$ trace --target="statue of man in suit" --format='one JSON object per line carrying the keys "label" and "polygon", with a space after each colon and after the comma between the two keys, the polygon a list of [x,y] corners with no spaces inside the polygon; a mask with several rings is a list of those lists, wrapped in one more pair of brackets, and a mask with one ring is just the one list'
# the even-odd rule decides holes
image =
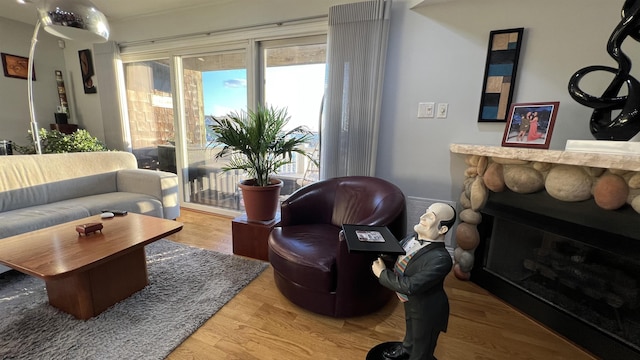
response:
{"label": "statue of man in suit", "polygon": [[453,263],[444,243],[445,235],[453,225],[456,219],[456,213],[453,207],[444,203],[433,203],[420,218],[420,222],[414,226],[415,233],[400,241],[407,254],[398,256],[393,270],[388,269],[380,257],[372,263],[372,270],[382,285],[396,292],[400,300],[404,303],[406,326],[405,339],[401,342],[383,351],[384,359],[400,359],[419,360],[436,359],[433,355],[440,332],[446,332],[449,314],[449,302],[443,287],[444,279],[451,270]]}

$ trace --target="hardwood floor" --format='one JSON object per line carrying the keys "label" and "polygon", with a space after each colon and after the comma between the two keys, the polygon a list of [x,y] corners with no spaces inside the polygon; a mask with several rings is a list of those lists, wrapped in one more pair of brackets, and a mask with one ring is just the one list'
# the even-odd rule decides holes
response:
{"label": "hardwood floor", "polygon": [[[356,318],[336,319],[314,314],[292,304],[280,294],[273,282],[273,271],[270,267],[244,289],[170,354],[169,359],[289,359],[293,360],[312,359],[365,359],[367,352],[374,346],[385,341],[401,341],[404,334],[404,316],[402,306],[394,300],[375,314]],[[448,332],[440,336],[435,355],[441,360],[476,359],[480,360],[521,359],[596,359],[584,351],[515,310],[473,283],[460,281],[451,274],[444,283],[450,300],[451,310]],[[182,231],[169,237],[174,241],[231,254],[231,219],[183,209],[179,220],[185,224]]]}

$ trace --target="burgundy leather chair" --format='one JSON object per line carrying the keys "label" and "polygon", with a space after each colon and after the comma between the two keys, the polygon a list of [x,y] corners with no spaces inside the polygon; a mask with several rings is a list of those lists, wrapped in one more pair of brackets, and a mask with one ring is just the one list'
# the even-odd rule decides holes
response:
{"label": "burgundy leather chair", "polygon": [[296,191],[281,204],[281,221],[272,231],[269,238],[269,259],[273,268],[276,286],[286,298],[303,308],[321,314],[336,317],[348,317],[368,314],[384,306],[394,294],[381,286],[371,270],[372,263],[376,258],[377,254],[349,253],[341,227],[345,224],[356,224],[380,226],[387,226],[398,240],[403,239],[406,228],[406,210],[405,197],[398,187],[382,179],[362,176],[353,176],[328,179],[311,184]]}

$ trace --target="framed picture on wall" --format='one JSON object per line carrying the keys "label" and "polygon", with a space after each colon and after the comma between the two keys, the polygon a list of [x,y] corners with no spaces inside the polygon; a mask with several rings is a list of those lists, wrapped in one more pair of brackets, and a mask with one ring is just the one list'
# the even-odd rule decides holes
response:
{"label": "framed picture on wall", "polygon": [[509,147],[522,147],[548,149],[559,105],[559,102],[538,102],[536,103],[520,103],[512,105],[509,114],[502,141],[502,146]]}
{"label": "framed picture on wall", "polygon": [[[2,63],[5,77],[10,77],[24,79],[28,79],[28,58],[4,53],[1,53]],[[35,73],[35,68],[32,73],[32,80],[35,81],[36,80]]]}
{"label": "framed picture on wall", "polygon": [[84,91],[85,94],[89,94],[98,93],[94,82],[94,75],[95,75],[92,58],[91,49],[79,50],[79,58],[81,69],[82,78]]}
{"label": "framed picture on wall", "polygon": [[513,29],[490,31],[489,41],[482,92],[478,122],[501,122],[506,121],[514,92],[515,82],[524,28],[515,28]]}

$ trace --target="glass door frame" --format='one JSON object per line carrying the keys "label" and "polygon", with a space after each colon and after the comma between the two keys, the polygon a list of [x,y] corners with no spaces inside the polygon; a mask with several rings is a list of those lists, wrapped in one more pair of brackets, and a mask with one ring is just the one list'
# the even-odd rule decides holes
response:
{"label": "glass door frame", "polygon": [[[186,150],[185,135],[186,131],[185,114],[185,103],[181,96],[184,90],[182,57],[186,56],[209,55],[222,52],[236,50],[246,50],[247,62],[247,108],[255,109],[263,94],[262,60],[260,54],[260,42],[275,41],[289,42],[293,45],[295,41],[308,36],[326,36],[328,28],[327,17],[317,19],[304,20],[265,25],[230,31],[222,31],[218,33],[197,34],[181,36],[161,41],[147,41],[136,43],[119,43],[121,64],[126,63],[158,59],[169,59],[171,64],[170,72],[174,113],[174,127],[176,134],[176,164],[179,169],[178,174],[180,185],[179,192],[181,207],[212,213],[234,217],[240,215],[240,212],[184,201],[185,197],[184,185],[188,178],[184,176],[185,166],[188,162]],[[126,110],[126,89],[121,85],[121,98]],[[123,116],[123,122],[130,123],[125,110]],[[131,139],[129,134],[126,140],[130,143]]]}
{"label": "glass door frame", "polygon": [[184,176],[188,173],[189,160],[187,151],[186,136],[187,131],[186,110],[183,96],[184,92],[184,74],[183,58],[188,57],[209,56],[223,53],[234,52],[244,52],[247,59],[247,108],[253,108],[256,102],[255,87],[255,66],[250,60],[254,58],[255,47],[251,45],[251,41],[246,41],[233,44],[228,44],[224,46],[212,46],[210,50],[205,52],[200,51],[194,52],[183,52],[177,53],[172,56],[172,72],[171,74],[174,104],[174,121],[176,132],[176,162],[179,169],[178,173],[180,186],[179,195],[182,200],[181,206],[186,208],[228,216],[234,217],[240,215],[239,211],[190,202],[190,193],[185,190],[189,182],[188,176]]}
{"label": "glass door frame", "polygon": [[327,40],[327,34],[319,34],[317,35],[313,35],[293,37],[272,39],[265,39],[255,42],[256,52],[258,57],[256,67],[259,72],[257,75],[259,77],[261,86],[257,88],[256,87],[258,99],[263,104],[265,100],[265,90],[264,86],[265,82],[265,75],[267,64],[266,65],[265,53],[267,49],[271,49],[296,46],[313,45],[322,43],[326,44]]}
{"label": "glass door frame", "polygon": [[[264,40],[257,42],[258,61],[259,79],[261,86],[257,88],[259,100],[261,104],[265,104],[267,96],[266,94],[268,86],[268,80],[266,75],[268,66],[267,55],[268,50],[319,45],[324,45],[326,55],[327,41],[327,34],[314,35]],[[289,186],[285,185],[282,195],[286,196],[300,187],[309,183],[307,176],[308,163],[302,171],[302,177],[296,179],[297,174],[294,174],[293,179],[290,177],[288,182]],[[317,131],[321,139],[321,113],[323,106],[324,94],[317,104],[317,108],[313,109],[317,112]],[[325,77],[322,91],[322,95],[326,90],[326,69],[325,71]],[[318,138],[317,155],[322,142]],[[310,63],[301,62],[294,65],[309,65]],[[319,164],[312,170],[319,173]],[[326,57],[323,62],[326,66]],[[292,111],[288,114],[293,116]],[[279,173],[284,176],[286,174]],[[313,153],[313,150],[308,151]],[[309,161],[305,160],[305,163]],[[310,181],[316,181],[316,179]]]}

